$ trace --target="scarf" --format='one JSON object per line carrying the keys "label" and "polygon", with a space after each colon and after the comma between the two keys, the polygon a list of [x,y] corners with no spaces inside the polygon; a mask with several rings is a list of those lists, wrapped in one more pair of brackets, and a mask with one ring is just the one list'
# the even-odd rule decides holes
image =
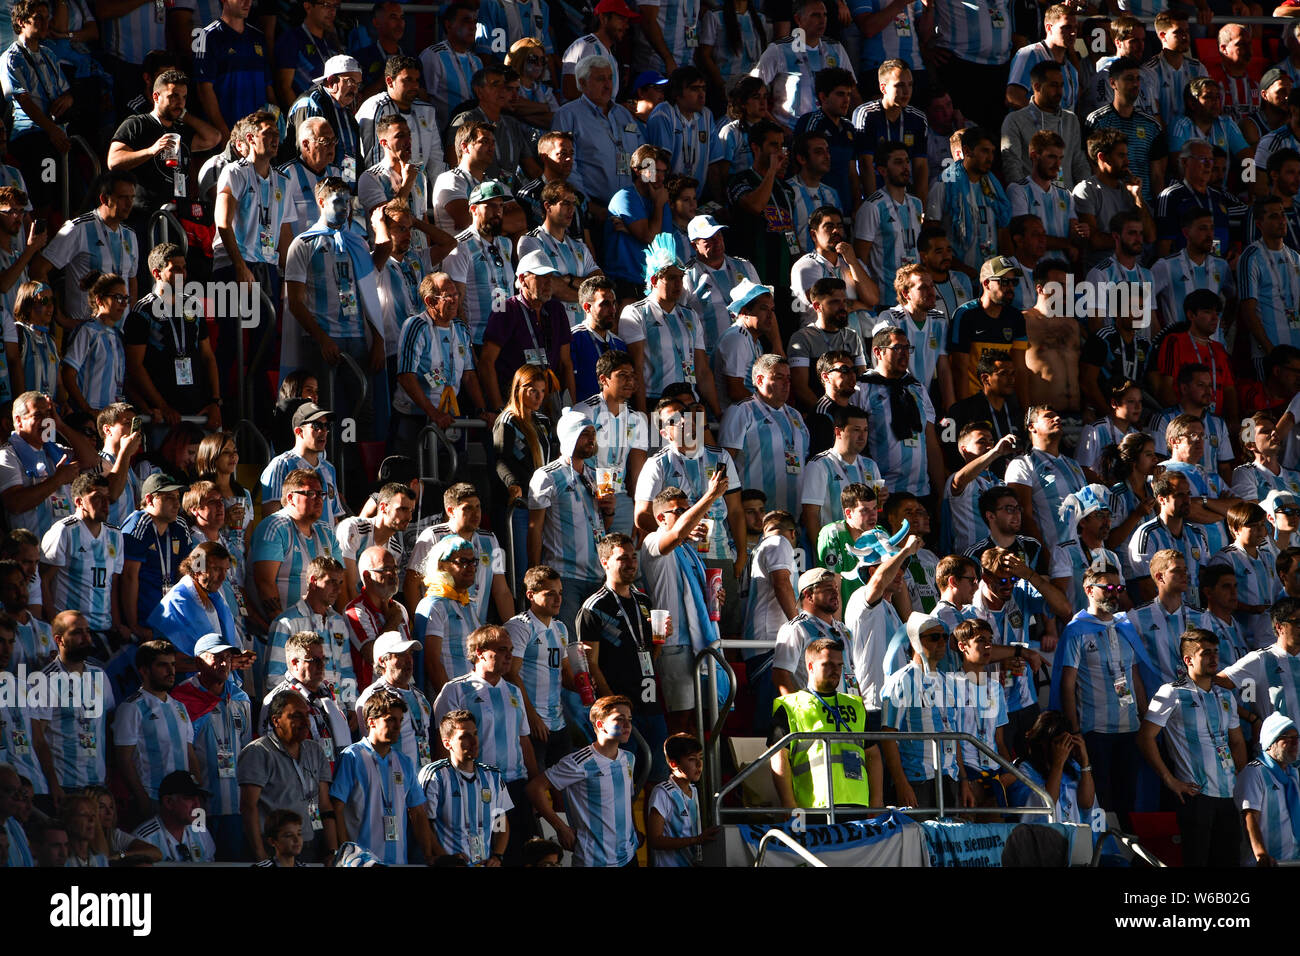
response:
{"label": "scarf", "polygon": [[[1134,626],[1123,612],[1117,612],[1110,622],[1102,622],[1088,611],[1079,611],[1061,633],[1061,642],[1077,633],[1083,634],[1105,632],[1108,624],[1113,625],[1119,637],[1129,645],[1139,666],[1150,670],[1154,669]],[[1060,710],[1062,705],[1060,687],[1060,680],[1063,668],[1053,666],[1049,707],[1054,710]]]}
{"label": "scarf", "polygon": [[909,372],[900,378],[890,379],[873,369],[862,376],[861,382],[884,387],[889,393],[891,428],[894,437],[901,441],[913,439],[922,429],[923,424],[920,405],[914,395],[908,391],[908,386],[919,383]]}
{"label": "scarf", "polygon": [[[145,623],[155,632],[164,636],[186,655],[192,655],[198,639],[212,632],[212,625],[198,592],[197,585],[190,576],[186,575],[164,595]],[[243,647],[232,614],[220,593],[209,593],[208,597],[214,606],[221,626],[220,632],[226,643],[237,648]]]}
{"label": "scarf", "polygon": [[351,264],[359,303],[370,323],[381,335],[383,328],[383,313],[379,298],[378,285],[370,250],[365,239],[346,226],[337,229],[329,227],[322,218],[317,223],[299,235],[305,239],[320,236],[332,237],[335,257],[346,257]]}
{"label": "scarf", "polygon": [[9,435],[9,444],[18,458],[24,472],[27,476],[42,480],[52,474],[54,466],[67,454],[71,452],[54,442],[46,442],[41,446],[47,461],[42,461],[36,451],[15,431]]}
{"label": "scarf", "polygon": [[[697,654],[719,640],[718,623],[710,620],[706,600],[706,579],[705,566],[694,545],[688,542],[673,550],[680,577],[687,621],[682,622],[687,628],[693,654]],[[723,706],[729,693],[730,684],[725,671],[718,669],[718,706]]]}
{"label": "scarf", "polygon": [[449,572],[439,570],[430,573],[426,580],[428,596],[438,597],[453,600],[463,605],[467,605],[472,601],[468,591],[462,591],[455,588],[452,576]]}
{"label": "scarf", "polygon": [[1265,769],[1266,774],[1282,789],[1288,812],[1289,820],[1295,842],[1300,846],[1300,781],[1294,771],[1279,764],[1265,751],[1261,752],[1259,759]]}
{"label": "scarf", "polygon": [[942,217],[950,219],[952,226],[950,234],[955,238],[954,247],[960,245],[970,249],[977,240],[978,202],[975,197],[975,189],[982,190],[993,211],[995,225],[1005,225],[1011,216],[1011,205],[1001,185],[992,174],[986,174],[978,186],[972,182],[963,162],[958,161],[951,164],[945,171],[944,177],[947,181],[943,192]]}

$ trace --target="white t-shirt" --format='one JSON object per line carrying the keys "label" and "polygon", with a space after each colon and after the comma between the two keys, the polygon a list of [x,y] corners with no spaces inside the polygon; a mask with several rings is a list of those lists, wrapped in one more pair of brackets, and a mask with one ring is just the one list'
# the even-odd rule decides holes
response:
{"label": "white t-shirt", "polygon": [[777,598],[772,582],[773,573],[780,571],[787,571],[792,592],[795,584],[796,567],[793,547],[784,534],[768,534],[754,550],[751,560],[750,595],[746,611],[745,634],[748,639],[774,640],[788,619]]}

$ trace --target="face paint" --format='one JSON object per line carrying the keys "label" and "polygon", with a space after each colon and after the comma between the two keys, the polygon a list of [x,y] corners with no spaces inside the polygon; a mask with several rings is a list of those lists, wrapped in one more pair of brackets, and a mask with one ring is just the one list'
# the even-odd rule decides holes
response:
{"label": "face paint", "polygon": [[324,208],[326,223],[332,228],[339,228],[348,220],[350,201],[346,194],[335,194],[328,199]]}

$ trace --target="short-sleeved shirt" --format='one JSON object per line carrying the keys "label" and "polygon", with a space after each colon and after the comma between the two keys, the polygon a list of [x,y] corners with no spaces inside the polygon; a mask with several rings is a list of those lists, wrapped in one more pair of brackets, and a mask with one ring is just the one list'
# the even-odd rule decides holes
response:
{"label": "short-sleeved shirt", "polygon": [[635,856],[638,844],[632,807],[634,756],[628,751],[620,749],[613,759],[607,758],[589,746],[566,756],[545,772],[550,785],[566,793],[566,803],[577,837],[573,863],[582,866],[619,867],[627,865]]}
{"label": "short-sleeved shirt", "polygon": [[1164,729],[1165,746],[1170,758],[1172,772],[1180,779],[1197,785],[1200,795],[1221,799],[1232,798],[1235,789],[1236,772],[1229,744],[1229,732],[1239,727],[1240,722],[1232,695],[1227,690],[1213,685],[1205,691],[1188,677],[1184,676],[1176,681],[1162,685],[1152,697],[1144,719]]}
{"label": "short-sleeved shirt", "polygon": [[126,550],[122,531],[107,525],[102,525],[97,535],[92,534],[81,517],[71,515],[52,526],[41,539],[41,561],[54,568],[51,599],[55,607],[60,609],[75,608],[83,613],[92,629],[103,631],[113,628],[112,593],[114,578],[122,573]]}
{"label": "short-sleeved shirt", "polygon": [[[210,83],[223,119],[229,124],[265,107],[267,89],[270,84],[270,61],[265,36],[262,31],[247,22],[239,32],[222,19],[216,19],[197,33],[194,66],[196,84]],[[287,63],[278,58],[278,48],[276,63]]]}
{"label": "short-sleeved shirt", "polygon": [[[184,414],[197,414],[211,399],[211,386],[206,380],[206,367],[202,366],[200,347],[208,338],[208,324],[197,309],[173,307],[152,291],[141,299],[126,318],[123,334],[124,346],[129,347],[145,346],[143,364],[149,379],[171,407]],[[184,371],[177,365],[178,361],[184,363]]]}
{"label": "short-sleeved shirt", "polygon": [[571,341],[569,317],[562,302],[553,298],[542,304],[538,313],[526,306],[520,294],[505,299],[503,311],[492,310],[483,333],[483,342],[495,344],[500,350],[495,362],[498,381],[504,383],[511,381],[516,371],[524,364],[544,365],[554,370],[561,369],[562,351]]}
{"label": "short-sleeved shirt", "polygon": [[114,746],[133,746],[133,762],[142,786],[150,797],[156,799],[159,784],[170,772],[188,770],[188,748],[194,741],[194,727],[182,702],[167,695],[162,699],[141,689],[118,706],[114,724]]}
{"label": "short-sleeved shirt", "polygon": [[380,757],[368,738],[346,748],[338,762],[330,789],[330,797],[345,804],[344,819],[348,835],[361,846],[378,857],[387,865],[401,865],[407,863],[407,810],[425,805],[426,797],[418,782],[416,769],[410,758],[395,747]]}
{"label": "short-sleeved shirt", "polygon": [[314,804],[318,810],[329,810],[319,806],[319,784],[332,782],[330,763],[316,740],[301,741],[299,755],[296,760],[289,755],[276,733],[272,732],[257,738],[243,747],[236,763],[236,779],[240,786],[249,785],[261,787],[257,806],[259,826],[264,827],[268,815],[275,809],[288,809],[297,812],[303,819],[302,833],[305,840],[314,840],[316,832],[312,826],[310,809]]}
{"label": "short-sleeved shirt", "polygon": [[978,298],[959,306],[951,319],[948,334],[947,350],[950,354],[959,353],[969,355],[970,381],[975,390],[979,390],[976,368],[984,351],[988,349],[1028,349],[1028,342],[1024,314],[1011,306],[1003,306],[996,317],[989,315]]}
{"label": "short-sleeved shirt", "polygon": [[641,716],[663,715],[664,707],[654,676],[644,676],[638,654],[651,652],[650,598],[643,592],[633,588],[627,597],[621,597],[607,587],[601,587],[584,602],[575,619],[576,640],[598,648],[599,668],[611,690],[630,699],[634,715]]}
{"label": "short-sleeved shirt", "polygon": [[41,252],[42,257],[55,269],[63,269],[62,303],[65,313],[75,321],[84,321],[90,314],[87,293],[80,288],[81,281],[92,272],[111,273],[129,279],[137,275],[140,258],[139,240],[132,229],[121,223],[115,228],[109,228],[96,209],[66,221]]}
{"label": "short-sleeved shirt", "polygon": [[[186,196],[188,189],[186,178],[190,163],[190,142],[193,137],[193,131],[182,123],[164,126],[151,111],[128,116],[118,127],[112,141],[123,143],[128,150],[137,151],[149,148],[164,134],[179,134],[181,138],[179,166],[169,166],[162,152],[150,157],[130,171],[137,179],[136,209],[152,211],[176,198]],[[245,116],[259,107],[236,115]]]}
{"label": "short-sleeved shirt", "polygon": [[493,835],[497,832],[501,817],[515,807],[500,770],[475,760],[472,774],[468,775],[445,758],[420,768],[419,781],[426,798],[426,810],[440,845],[449,854],[463,854],[471,865],[484,862],[491,853]]}
{"label": "short-sleeved shirt", "polygon": [[434,702],[434,719],[438,724],[452,710],[467,709],[474,715],[478,731],[481,760],[499,769],[508,783],[524,779],[526,775],[521,740],[530,734],[530,727],[519,688],[503,678],[492,684],[474,672],[447,682]]}

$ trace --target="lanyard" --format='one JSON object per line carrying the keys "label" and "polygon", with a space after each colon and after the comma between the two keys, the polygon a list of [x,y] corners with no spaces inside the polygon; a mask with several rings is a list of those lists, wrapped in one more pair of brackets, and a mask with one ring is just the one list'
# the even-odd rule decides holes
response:
{"label": "lanyard", "polygon": [[589,496],[590,502],[583,500],[581,506],[591,527],[594,538],[598,543],[604,536],[604,528],[594,503],[595,499],[595,491],[585,469],[580,472],[573,466],[573,459],[569,458],[569,467]]}
{"label": "lanyard", "polygon": [[[179,316],[169,314],[166,318],[166,323],[171,334],[178,358],[187,355],[184,308],[182,304]],[[180,329],[178,334],[175,322],[178,317],[180,321]]]}
{"label": "lanyard", "polygon": [[699,153],[699,143],[697,133],[697,127],[702,114],[697,113],[688,121],[685,116],[677,106],[672,106],[671,110],[675,117],[681,121],[682,128],[680,133],[684,170],[689,176],[695,169]]}
{"label": "lanyard", "polygon": [[[647,649],[643,631],[643,622],[639,612],[637,615],[638,627],[633,627],[624,607],[622,598],[615,592],[611,590],[619,615],[636,643],[639,651],[643,651]],[[628,595],[635,606],[637,603],[635,597]]]}
{"label": "lanyard", "polygon": [[[391,765],[394,760],[395,750],[390,748],[387,760],[389,765],[381,766],[379,754],[375,753],[376,768],[379,772],[381,795],[384,816],[393,817],[394,799],[397,787],[395,776]],[[389,786],[385,785],[391,783],[392,787],[391,792]]]}
{"label": "lanyard", "polygon": [[533,345],[533,349],[537,351],[547,351],[549,361],[549,348],[551,341],[551,337],[549,325],[542,325],[542,311],[540,307],[537,311],[537,324],[541,331],[544,345],[539,345],[537,334],[534,328],[533,311],[525,304],[521,297],[520,303],[524,313],[524,324],[528,331]]}
{"label": "lanyard", "polygon": [[221,704],[226,704],[227,706],[220,722],[226,731],[224,738],[217,730],[218,721],[214,719],[212,723],[213,733],[218,749],[233,750],[232,745],[236,738],[235,731],[235,723],[232,709],[235,703],[224,692],[223,687],[222,701],[216,709],[221,713]]}
{"label": "lanyard", "polygon": [[768,424],[776,424],[782,434],[786,450],[790,453],[794,453],[795,449],[794,440],[794,428],[787,407],[783,406],[779,409],[770,409],[761,398],[755,398],[754,403]]}
{"label": "lanyard", "polygon": [[151,525],[157,545],[162,583],[162,589],[164,593],[171,587],[171,580],[169,562],[167,558],[167,550],[170,546],[171,540],[171,529],[170,525],[164,535],[160,536],[151,520]]}
{"label": "lanyard", "polygon": [[[840,707],[838,703],[838,698],[832,703],[828,702],[824,696],[818,692],[812,690],[812,692],[834,718],[836,732],[840,732],[845,726],[841,718]],[[851,730],[851,726],[847,729]]]}

